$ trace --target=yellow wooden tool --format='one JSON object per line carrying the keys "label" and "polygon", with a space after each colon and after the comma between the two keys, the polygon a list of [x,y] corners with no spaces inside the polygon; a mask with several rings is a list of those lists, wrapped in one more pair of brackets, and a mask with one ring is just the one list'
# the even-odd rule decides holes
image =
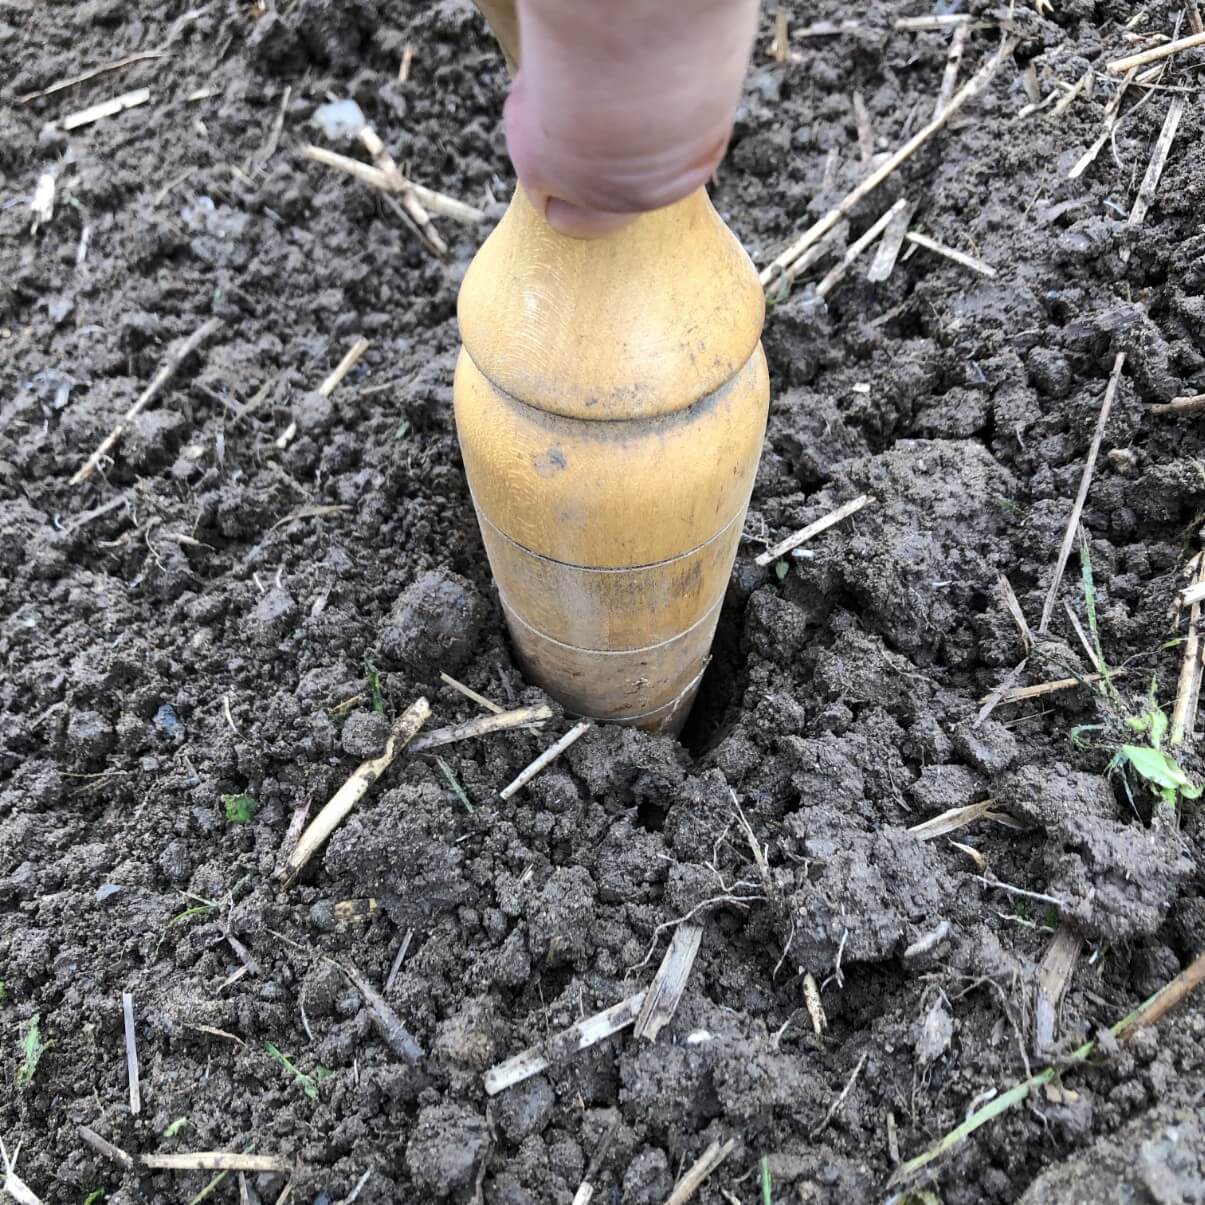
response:
{"label": "yellow wooden tool", "polygon": [[[454,380],[455,415],[465,468],[491,566],[519,658],[528,677],[576,714],[663,731],[681,728],[702,676],[739,541],[764,434],[770,386],[759,339],[764,317],[763,293],[750,260],[700,191],[598,240],[578,241],[554,232],[521,189],[463,278],[458,311],[463,346]],[[513,1],[478,0],[513,67],[519,54]]]}

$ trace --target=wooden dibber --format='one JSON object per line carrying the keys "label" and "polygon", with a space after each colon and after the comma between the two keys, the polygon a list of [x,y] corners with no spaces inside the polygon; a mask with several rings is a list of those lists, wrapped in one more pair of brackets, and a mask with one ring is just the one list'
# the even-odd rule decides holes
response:
{"label": "wooden dibber", "polygon": [[[580,241],[557,234],[520,190],[464,277],[458,310],[463,347],[456,372],[453,402],[463,457],[489,560],[524,672],[574,714],[668,732],[681,728],[702,676],[743,526],[765,429],[770,385],[759,340],[765,311],[762,290],[752,264],[702,190],[598,240]],[[517,57],[513,4],[481,1],[512,65]]]}

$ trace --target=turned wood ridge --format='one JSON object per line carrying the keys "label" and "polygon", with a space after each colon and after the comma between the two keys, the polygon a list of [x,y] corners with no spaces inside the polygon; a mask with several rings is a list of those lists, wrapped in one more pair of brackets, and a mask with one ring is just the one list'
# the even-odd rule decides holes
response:
{"label": "turned wood ridge", "polygon": [[[663,731],[680,730],[702,677],[742,530],[766,424],[770,384],[759,339],[764,319],[763,292],[750,260],[701,190],[606,237],[586,242],[557,235],[518,188],[511,205],[472,263],[460,289],[458,312],[463,347],[455,373],[454,407],[465,468],[488,556],[517,652],[526,675],[576,715]],[[514,70],[520,51],[514,3],[477,0]]]}

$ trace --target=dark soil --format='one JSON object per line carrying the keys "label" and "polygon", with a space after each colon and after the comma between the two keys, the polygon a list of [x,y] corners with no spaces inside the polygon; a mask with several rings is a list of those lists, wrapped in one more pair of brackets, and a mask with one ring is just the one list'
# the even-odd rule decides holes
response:
{"label": "dark soil", "polygon": [[[351,95],[417,180],[498,212],[512,185],[498,121],[505,73],[476,16],[461,0],[131,4],[0,2],[0,498],[0,655],[0,1137],[45,1201],[184,1201],[202,1191],[209,1173],[122,1171],[82,1143],[84,1124],[130,1153],[247,1149],[294,1156],[293,1201],[357,1200],[569,1203],[590,1163],[599,1202],[657,1202],[712,1139],[736,1138],[736,1150],[695,1200],[761,1200],[756,1168],[768,1156],[774,1202],[885,1200],[894,1157],[918,1154],[988,1098],[1128,1012],[1200,952],[1205,922],[1205,830],[1197,802],[1160,824],[1140,781],[1106,775],[1110,745],[1128,737],[1103,698],[1083,687],[975,715],[1025,653],[995,583],[1005,573],[1035,629],[1116,352],[1128,355],[1085,512],[1102,643],[1129,712],[1143,712],[1151,680],[1170,711],[1181,653],[1169,615],[1205,506],[1199,418],[1152,416],[1149,404],[1205,390],[1205,247],[1200,98],[1189,102],[1154,208],[1136,231],[1125,221],[1173,92],[1132,89],[1113,145],[1075,182],[1065,173],[1096,135],[1116,84],[1102,63],[1134,50],[1128,4],[1058,0],[1052,14],[1012,13],[1023,42],[989,89],[853,215],[837,250],[906,193],[924,231],[997,267],[994,280],[919,250],[876,287],[859,264],[822,305],[803,287],[771,309],[764,337],[775,388],[766,449],[713,665],[685,740],[597,729],[506,806],[495,795],[566,723],[450,746],[444,761],[475,807],[468,813],[432,756],[400,760],[291,888],[272,879],[295,810],[322,802],[384,738],[369,674],[388,716],[428,692],[439,725],[477,714],[437,677],[443,668],[505,706],[541,701],[515,670],[465,486],[450,414],[457,283],[486,230],[438,222],[452,255],[436,261],[373,191],[301,158],[317,104]],[[1192,999],[1151,1030],[1006,1113],[930,1170],[942,1202],[1200,1201],[1205,1193],[1205,1010]],[[894,33],[895,7],[823,2],[795,19],[857,19],[842,35],[795,39],[796,61],[768,63],[769,18],[730,155],[713,197],[760,264],[866,174],[851,97],[863,97],[877,152],[895,148],[931,116],[948,45],[941,33]],[[697,908],[707,922],[701,952],[675,1021],[654,1045],[615,1038],[490,1101],[481,1078],[490,1065],[647,985],[671,921]],[[102,471],[80,487],[67,481],[180,341],[215,314],[224,325],[135,423]],[[1035,973],[1058,923],[1084,939],[1050,1052],[1034,1049]],[[410,948],[386,999],[427,1053],[417,1067],[397,1055],[332,959],[353,965],[379,991],[406,933]],[[988,887],[966,851],[906,830],[946,809],[990,798],[1022,827],[981,820],[951,836],[986,859],[989,875],[1062,906]],[[779,570],[753,567],[763,546],[864,490],[877,501]],[[1018,683],[1082,674],[1085,660],[1061,605]],[[1045,95],[1092,63],[1103,73],[1061,116],[1020,116],[1027,64]],[[142,85],[152,102],[64,135],[48,122]],[[134,997],[143,1106],[130,1116],[119,1000]],[[15,98],[129,53],[171,51],[25,105]],[[328,402],[311,392],[360,334],[372,348]],[[993,50],[1004,9],[971,0],[989,24],[972,33],[962,78]],[[28,201],[42,172],[57,176],[55,216],[31,235]],[[1196,89],[1205,55],[1182,54],[1161,83]],[[1156,0],[1135,31],[1174,32],[1181,10]],[[818,982],[829,1028],[817,1037],[804,1004],[806,975]],[[285,1177],[248,1176],[244,1200],[275,1202]],[[30,1077],[19,1074],[32,1018],[47,1048]],[[735,813],[734,793],[769,864],[762,878]],[[258,801],[248,824],[228,822],[223,794]],[[1061,594],[1087,623],[1076,559]],[[903,952],[945,922],[949,934],[918,957]],[[242,1186],[230,1175],[211,1199],[235,1201]],[[292,418],[300,432],[284,452],[273,442]],[[308,1085],[265,1052],[267,1042],[288,1056]]]}

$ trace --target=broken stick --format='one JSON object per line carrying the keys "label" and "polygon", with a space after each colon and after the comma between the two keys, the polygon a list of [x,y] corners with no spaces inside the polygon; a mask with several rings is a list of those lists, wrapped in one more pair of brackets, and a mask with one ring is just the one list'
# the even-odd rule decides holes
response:
{"label": "broken stick", "polygon": [[[852,265],[871,244],[882,235],[892,221],[899,214],[907,208],[907,201],[902,197],[883,214],[847,249],[841,261],[829,271],[816,287],[816,298],[823,299],[838,284]],[[785,273],[786,279],[793,279],[798,263]]]}
{"label": "broken stick", "polygon": [[485,1091],[492,1096],[543,1071],[555,1061],[569,1057],[621,1031],[635,1022],[642,1008],[646,993],[640,992],[605,1010],[583,1019],[552,1037],[542,1045],[529,1048],[487,1071],[484,1078]]}
{"label": "broken stick", "polygon": [[1205,46],[1205,32],[1190,35],[1108,63],[1106,68],[1109,73],[1122,74],[1132,70],[1177,54],[1185,50],[1200,46]]}
{"label": "broken stick", "polygon": [[142,88],[119,95],[68,115],[59,124],[64,131],[69,131],[119,113],[128,109],[139,106],[149,101],[151,94],[149,88]]}
{"label": "broken stick", "polygon": [[918,232],[908,232],[905,236],[906,241],[918,247],[929,250],[986,277],[994,278],[998,275],[997,270],[983,261],[948,246]]}
{"label": "broken stick", "polygon": [[760,276],[763,285],[769,285],[839,221],[850,213],[856,205],[911,157],[930,138],[940,130],[969,101],[983,92],[1017,44],[1016,39],[1006,38],[993,55],[950,100],[940,113],[898,149],[878,168],[872,172],[841,201],[804,232],[798,239],[763,270]]}
{"label": "broken stick", "polygon": [[137,1116],[140,1112],[140,1084],[133,1012],[133,997],[129,992],[122,992],[122,1002],[125,1046],[127,1062],[131,1114]]}
{"label": "broken stick", "polygon": [[583,721],[573,728],[548,749],[528,765],[509,785],[501,790],[499,794],[500,799],[504,801],[509,799],[541,772],[592,727],[590,721]]}
{"label": "broken stick", "polygon": [[381,756],[364,761],[321,810],[305,830],[277,877],[285,882],[295,878],[332,833],[392,763],[398,754],[412,739],[430,715],[429,702],[421,696],[396,722],[387,741],[385,751]]}
{"label": "broken stick", "polygon": [[677,1184],[671,1194],[666,1200],[665,1205],[683,1205],[690,1200],[709,1177],[728,1157],[736,1146],[736,1139],[729,1139],[722,1144],[718,1140],[713,1141]]}
{"label": "broken stick", "polygon": [[364,998],[379,1033],[389,1047],[397,1054],[412,1064],[418,1063],[423,1058],[423,1051],[392,1008],[355,967],[348,964],[336,963]]}
{"label": "broken stick", "polygon": [[1115,358],[1107,385],[1079,487],[1058,556],[1052,580],[1046,597],[1038,630],[1038,636],[1044,636],[1048,630],[1055,608],[1063,576],[1074,542],[1091,482],[1095,466],[1126,358],[1126,352],[1118,352]]}
{"label": "broken stick", "polygon": [[[386,192],[395,192],[393,184],[381,169],[314,145],[304,147],[303,153],[307,158],[350,175],[371,186]],[[429,211],[466,225],[476,225],[485,221],[486,214],[478,208],[404,178],[407,186]]]}
{"label": "broken stick", "polygon": [[[318,394],[325,399],[329,398],[338,386],[358,363],[371,344],[365,337],[359,337],[332,372],[326,377],[317,390]],[[278,449],[285,449],[297,433],[297,424],[294,419],[274,442]]]}
{"label": "broken stick", "polygon": [[829,514],[792,534],[757,557],[755,563],[760,567],[765,567],[815,536],[856,513],[872,501],[869,495],[863,494],[839,507]]}
{"label": "broken stick", "polygon": [[[1127,224],[1131,229],[1142,224],[1153,202],[1187,102],[1183,96],[1177,95],[1171,99],[1163,126],[1154,146],[1144,177],[1137,194]],[[1128,245],[1121,248],[1120,257],[1123,264],[1129,261],[1132,248]]]}
{"label": "broken stick", "polygon": [[1205,410],[1205,394],[1174,397],[1170,402],[1151,406],[1151,415],[1158,415],[1180,413],[1187,413]]}
{"label": "broken stick", "polygon": [[541,704],[491,714],[471,719],[458,724],[428,731],[410,743],[409,753],[416,754],[435,748],[495,732],[542,723],[554,714],[549,706]]}
{"label": "broken stick", "polygon": [[[1192,733],[1195,727],[1197,703],[1200,693],[1202,673],[1199,632],[1198,628],[1201,610],[1201,600],[1195,597],[1189,605],[1188,627],[1176,698],[1170,724],[1169,743],[1173,749],[1181,747],[1187,734]],[[1194,586],[1205,587],[1205,552],[1199,552],[1194,559]]]}
{"label": "broken stick", "polygon": [[213,334],[222,327],[222,319],[212,316],[200,326],[175,350],[169,356],[146,389],[124,414],[113,429],[70,480],[69,484],[78,485],[90,477],[100,463],[127,430],[129,425],[172,379],[185,361]]}
{"label": "broken stick", "polygon": [[206,1151],[201,1152],[174,1154],[150,1154],[142,1156],[142,1163],[148,1168],[155,1170],[175,1170],[242,1171],[256,1173],[280,1173],[290,1171],[293,1166],[292,1160],[284,1156],[247,1154],[235,1152]]}

